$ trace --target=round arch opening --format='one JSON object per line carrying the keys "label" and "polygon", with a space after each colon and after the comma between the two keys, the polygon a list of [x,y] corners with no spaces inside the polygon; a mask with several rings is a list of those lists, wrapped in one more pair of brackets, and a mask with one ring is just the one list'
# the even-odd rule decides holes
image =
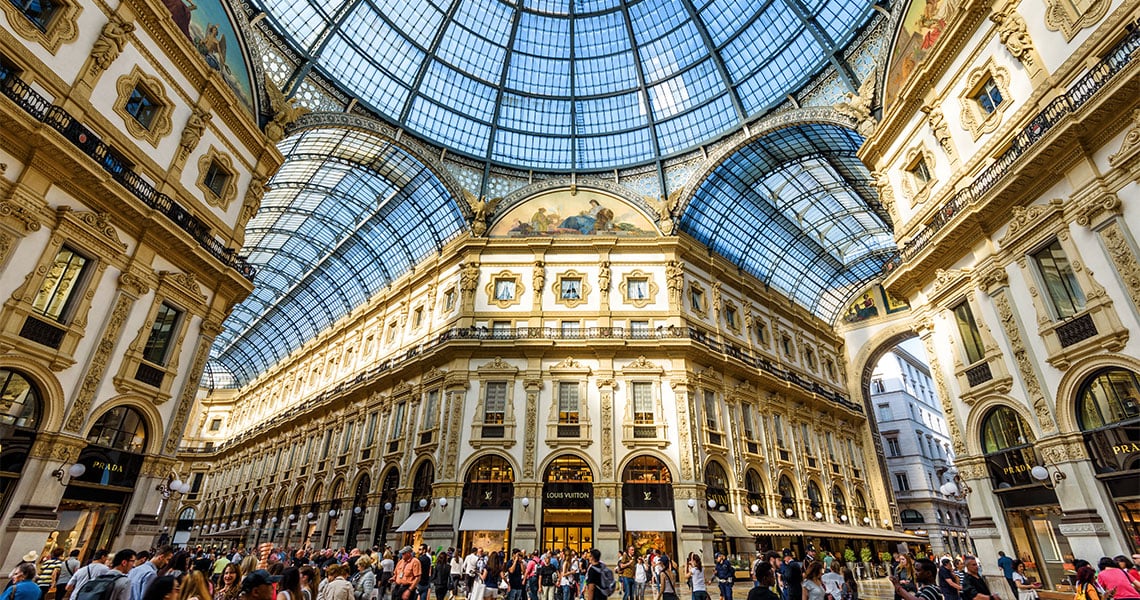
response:
{"label": "round arch opening", "polygon": [[459,528],[462,549],[481,548],[486,552],[508,550],[511,518],[514,501],[514,470],[507,459],[497,454],[488,454],[477,459],[467,471],[463,490],[462,513]]}
{"label": "round arch opening", "polygon": [[593,507],[594,503],[593,486],[594,476],[592,470],[586,461],[576,455],[562,455],[552,460],[546,469],[543,478],[541,548],[570,549],[580,553],[594,547]]}
{"label": "round arch opening", "polygon": [[22,473],[36,439],[44,412],[43,398],[41,392],[31,379],[20,372],[8,369],[0,369],[0,434],[0,511],[6,509],[11,493]]}
{"label": "round arch opening", "polygon": [[673,480],[671,471],[661,459],[650,455],[641,455],[632,459],[624,468],[622,474],[622,500],[625,547],[634,547],[641,555],[650,548],[664,549],[676,557],[676,537],[675,532]]}
{"label": "round arch opening", "polygon": [[388,535],[392,528],[397,498],[397,490],[400,484],[399,471],[398,467],[392,466],[387,469],[381,479],[380,494],[376,527],[375,531],[374,544],[383,547],[388,543]]}

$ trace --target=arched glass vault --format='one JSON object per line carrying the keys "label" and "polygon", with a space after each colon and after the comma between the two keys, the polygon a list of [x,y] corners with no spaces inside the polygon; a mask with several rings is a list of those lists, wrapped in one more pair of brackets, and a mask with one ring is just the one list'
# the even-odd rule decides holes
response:
{"label": "arched glass vault", "polygon": [[269,29],[297,55],[301,65],[286,77],[288,94],[316,75],[383,118],[455,153],[502,165],[549,171],[598,171],[654,161],[704,144],[771,110],[828,66],[852,92],[859,86],[841,54],[871,17],[873,4],[865,0],[253,0],[266,15]]}
{"label": "arched glass vault", "polygon": [[867,170],[854,153],[864,140],[855,132],[831,124],[804,124],[777,130],[753,141],[728,157],[701,183],[685,207],[680,222],[681,229],[770,286],[782,292],[830,324],[834,321],[849,296],[878,276],[883,257],[895,247],[890,226],[885,221]]}
{"label": "arched glass vault", "polygon": [[437,176],[400,147],[366,132],[347,129],[311,129],[289,138],[278,145],[287,160],[270,182],[259,213],[248,223],[244,250],[257,271],[252,295],[235,307],[213,347],[205,385],[243,384],[279,361],[422,260],[441,249],[444,243],[467,228],[461,210]]}

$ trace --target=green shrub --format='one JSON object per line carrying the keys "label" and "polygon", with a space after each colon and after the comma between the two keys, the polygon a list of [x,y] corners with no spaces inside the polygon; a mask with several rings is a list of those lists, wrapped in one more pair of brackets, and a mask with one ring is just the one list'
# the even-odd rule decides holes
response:
{"label": "green shrub", "polygon": [[845,562],[850,563],[856,562],[855,561],[856,556],[854,551],[850,548],[845,548],[843,552],[843,557]]}
{"label": "green shrub", "polygon": [[860,550],[860,558],[862,562],[870,562],[872,557],[872,552],[869,548],[865,547]]}

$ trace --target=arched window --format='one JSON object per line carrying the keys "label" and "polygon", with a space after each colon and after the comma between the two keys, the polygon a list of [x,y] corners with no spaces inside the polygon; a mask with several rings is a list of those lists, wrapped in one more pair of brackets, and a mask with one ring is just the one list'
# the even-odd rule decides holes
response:
{"label": "arched window", "polygon": [[489,455],[480,459],[468,470],[467,483],[492,483],[513,482],[513,470],[510,464],[503,458],[497,455]]}
{"label": "arched window", "polygon": [[579,457],[571,455],[565,455],[554,459],[548,466],[544,475],[544,482],[549,483],[592,483],[592,471],[587,463]]}
{"label": "arched window", "polygon": [[833,488],[832,493],[836,515],[842,521],[846,522],[846,511],[847,511],[845,495],[842,490],[837,484]]}
{"label": "arched window", "polygon": [[513,500],[513,469],[506,459],[498,455],[485,455],[476,461],[468,471],[464,487],[463,508],[511,508]]}
{"label": "arched window", "polygon": [[0,369],[0,424],[25,429],[36,429],[41,418],[42,408],[42,402],[35,386],[20,373],[6,369]]}
{"label": "arched window", "polygon": [[709,462],[705,469],[706,499],[716,501],[716,510],[727,510],[728,502],[728,477],[723,467],[718,462]]}
{"label": "arched window", "polygon": [[921,513],[913,509],[906,509],[901,511],[900,515],[902,523],[907,524],[916,524],[925,522],[924,518]]}
{"label": "arched window", "polygon": [[1035,441],[1035,437],[1025,422],[1015,410],[1007,406],[1000,406],[990,411],[982,423],[982,444],[984,453],[990,454],[1013,448],[1017,448],[1031,444]]}
{"label": "arched window", "polygon": [[398,468],[390,467],[383,476],[380,491],[381,495],[376,527],[374,533],[374,545],[383,545],[392,526],[393,516],[397,498],[397,490],[400,485]]}
{"label": "arched window", "polygon": [[[763,494],[763,480],[757,471],[753,469],[747,469],[745,477],[745,487],[749,506],[749,510],[758,514],[766,514],[766,509]],[[752,509],[753,506],[757,508]]]}
{"label": "arched window", "polygon": [[628,483],[672,483],[671,474],[667,466],[660,459],[650,456],[642,456],[634,457],[623,471],[623,482]]}
{"label": "arched window", "polygon": [[140,413],[132,407],[126,406],[118,406],[103,414],[94,425],[88,434],[87,439],[89,444],[135,453],[140,453],[144,450],[147,436],[147,431],[145,421]]}
{"label": "arched window", "polygon": [[[434,468],[433,463],[429,460],[425,460],[417,469],[413,481],[413,491],[411,501],[411,511],[414,512],[430,510],[432,498],[432,485],[434,481]],[[427,502],[424,506],[420,506],[421,500],[426,500]]]}
{"label": "arched window", "polygon": [[814,481],[810,481],[808,485],[807,491],[810,507],[813,512],[817,512],[822,510],[822,504],[823,496],[819,487]]}
{"label": "arched window", "polygon": [[795,488],[788,477],[785,475],[780,477],[777,490],[780,497],[781,506],[785,516],[791,517],[795,515]]}
{"label": "arched window", "polygon": [[622,471],[622,496],[624,509],[672,509],[673,498],[672,475],[666,464],[656,456],[641,455],[632,459]]}
{"label": "arched window", "polygon": [[862,490],[856,490],[854,496],[854,517],[857,524],[864,525],[870,525],[870,520],[866,500]]}
{"label": "arched window", "polygon": [[1098,371],[1090,376],[1080,388],[1077,403],[1077,417],[1080,428],[1085,431],[1097,429],[1109,425],[1140,418],[1140,382],[1133,371],[1116,368],[1109,368]]}

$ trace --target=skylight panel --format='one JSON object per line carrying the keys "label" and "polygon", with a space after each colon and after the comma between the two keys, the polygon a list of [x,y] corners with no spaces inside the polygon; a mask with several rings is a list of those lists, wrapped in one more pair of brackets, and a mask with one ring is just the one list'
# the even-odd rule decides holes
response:
{"label": "skylight panel", "polygon": [[606,11],[611,10],[620,6],[622,0],[569,0],[575,3],[575,13],[580,15],[589,13]]}
{"label": "skylight panel", "polygon": [[[366,4],[362,4],[347,15],[339,31],[340,36],[356,48],[374,69],[381,69],[405,85],[412,83],[420,65],[425,58],[424,52],[414,45],[414,41],[421,38],[410,38],[407,34],[393,28]],[[321,57],[330,56],[327,50]]]}
{"label": "skylight panel", "polygon": [[639,85],[632,52],[627,52],[594,59],[579,59],[575,61],[575,73],[574,81],[576,97],[594,96],[637,89]]}
{"label": "skylight panel", "polygon": [[637,43],[643,44],[661,37],[687,20],[686,11],[670,0],[643,0],[634,4],[628,8],[630,20],[634,31],[634,36]]}
{"label": "skylight panel", "polygon": [[408,125],[439,139],[446,140],[459,151],[482,156],[486,151],[490,130],[489,126],[466,117],[420,97],[415,99],[408,120]]}
{"label": "skylight panel", "polygon": [[506,55],[506,49],[473,32],[455,23],[451,23],[444,35],[436,54],[438,58],[470,76],[490,84],[497,84],[501,75]]}
{"label": "skylight panel", "polygon": [[574,0],[524,0],[524,4],[526,8],[537,12],[561,15],[569,15],[569,3]]}
{"label": "skylight panel", "polygon": [[647,116],[642,112],[637,92],[616,96],[609,96],[600,98],[579,100],[575,104],[577,119],[577,130],[579,134],[588,135],[596,135],[614,131],[620,131],[644,126],[648,124]]}
{"label": "skylight panel", "polygon": [[[704,103],[714,96],[726,90],[710,59],[692,69],[657,85],[650,87],[649,94],[654,110],[654,118],[659,121],[686,111],[697,105]],[[726,125],[731,123],[726,121]]]}
{"label": "skylight panel", "polygon": [[734,80],[739,81],[758,67],[760,62],[768,59],[800,32],[803,24],[791,11],[784,6],[782,0],[776,0],[765,8],[755,21],[724,47],[721,54],[727,69],[733,74]]}
{"label": "skylight panel", "polygon": [[568,58],[570,54],[568,46],[569,41],[570,23],[568,19],[523,12],[520,18],[514,40],[514,51],[541,57],[554,58]]}
{"label": "skylight panel", "polygon": [[437,7],[427,0],[366,0],[375,3],[381,14],[385,15],[399,30],[403,31],[410,40],[419,42],[425,45],[433,38],[441,25],[444,15]]}
{"label": "skylight panel", "polygon": [[708,139],[725,130],[735,121],[735,113],[726,94],[697,109],[656,125],[660,150],[663,155],[671,154],[691,147],[694,139]]}
{"label": "skylight panel", "polygon": [[515,53],[511,58],[506,88],[524,93],[556,97],[569,97],[569,81],[570,61],[549,59],[525,54]]}
{"label": "skylight panel", "polygon": [[272,15],[288,35],[292,37],[302,48],[308,49],[315,40],[319,33],[324,30],[327,20],[325,13],[312,3],[304,0],[265,0],[266,12]]}
{"label": "skylight panel", "polygon": [[760,0],[712,0],[705,5],[698,6],[699,12],[698,14],[705,26],[715,46],[721,46],[740,31],[756,12],[758,7],[765,3]]}
{"label": "skylight panel", "polygon": [[501,103],[498,126],[518,131],[558,136],[568,136],[572,134],[571,121],[571,103],[567,100],[559,100],[521,96],[505,92]]}
{"label": "skylight panel", "polygon": [[468,77],[433,60],[420,88],[421,93],[439,103],[470,117],[489,122],[494,110],[494,105],[498,92],[493,88]]}
{"label": "skylight panel", "polygon": [[652,159],[653,151],[649,130],[644,128],[632,131],[604,136],[576,137],[577,167],[583,169],[602,169]]}
{"label": "skylight panel", "polygon": [[675,30],[657,40],[643,44],[637,49],[643,65],[643,70],[646,81],[652,83],[682,71],[695,62],[708,56],[707,49],[691,22],[686,22]]}
{"label": "skylight panel", "polygon": [[623,11],[615,11],[588,17],[579,17],[573,21],[575,56],[579,59],[608,55],[630,50],[630,42]]}
{"label": "skylight panel", "polygon": [[476,32],[498,46],[503,47],[507,45],[511,29],[511,23],[515,11],[504,2],[477,0],[456,0],[461,2],[454,17],[455,22],[462,24],[469,31]]}
{"label": "skylight panel", "polygon": [[508,130],[497,130],[492,158],[496,160],[514,160],[528,155],[533,163],[549,169],[565,168],[571,164],[571,139],[566,137],[561,138],[557,137],[535,136]]}

